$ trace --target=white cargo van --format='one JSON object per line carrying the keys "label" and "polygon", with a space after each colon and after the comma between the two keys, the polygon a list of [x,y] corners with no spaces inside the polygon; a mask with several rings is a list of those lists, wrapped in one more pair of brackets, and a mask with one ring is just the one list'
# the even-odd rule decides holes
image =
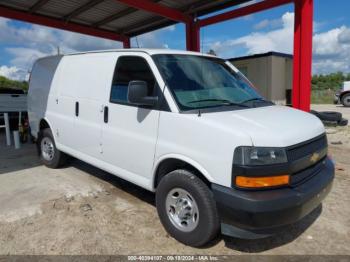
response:
{"label": "white cargo van", "polygon": [[130,49],[83,53],[39,59],[34,65],[31,76],[28,101],[30,124],[33,136],[37,138],[41,161],[49,167],[56,168],[63,165],[67,155],[73,156],[155,193],[157,210],[162,223],[169,234],[183,243],[193,246],[203,245],[216,236],[220,228],[223,233],[243,238],[254,238],[265,237],[299,220],[317,207],[330,190],[334,174],[334,165],[327,155],[327,141],[324,126],[315,116],[289,107],[277,106],[261,97],[246,78],[229,62],[213,56],[192,52],[157,50]]}

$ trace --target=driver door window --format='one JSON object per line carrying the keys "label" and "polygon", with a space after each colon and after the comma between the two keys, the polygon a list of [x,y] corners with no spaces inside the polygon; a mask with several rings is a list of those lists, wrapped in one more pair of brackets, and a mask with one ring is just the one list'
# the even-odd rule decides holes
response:
{"label": "driver door window", "polygon": [[110,103],[129,104],[127,97],[128,87],[129,82],[135,80],[141,80],[146,82],[148,87],[148,95],[151,96],[156,94],[156,81],[152,72],[147,62],[144,58],[135,56],[123,56],[118,59],[113,79],[110,97]]}

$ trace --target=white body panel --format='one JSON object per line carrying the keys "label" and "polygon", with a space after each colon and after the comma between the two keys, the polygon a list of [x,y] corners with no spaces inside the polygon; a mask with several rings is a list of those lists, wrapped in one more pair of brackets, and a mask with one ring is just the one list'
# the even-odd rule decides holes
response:
{"label": "white body panel", "polygon": [[[325,132],[321,121],[312,115],[292,108],[277,106],[270,106],[222,112],[204,113],[200,115],[180,113],[175,102],[158,71],[150,55],[158,53],[170,53],[193,54],[189,52],[162,50],[121,50],[104,52],[73,55],[39,60],[34,67],[30,84],[29,101],[29,117],[33,135],[37,136],[40,120],[45,119],[53,131],[58,149],[80,159],[150,190],[154,190],[153,181],[158,166],[164,159],[175,158],[185,161],[199,170],[209,181],[225,186],[230,186],[233,155],[236,146],[253,146],[286,147],[311,139]],[[170,108],[170,112],[146,109],[140,107],[110,103],[109,99],[113,74],[117,60],[120,55],[142,56],[147,61],[161,89]],[[109,107],[109,122],[103,123],[103,106]],[[79,117],[75,117],[75,104],[79,101]],[[46,73],[44,67],[48,67]]]}
{"label": "white body panel", "polygon": [[350,81],[347,81],[343,82],[343,87],[342,91],[350,91]]}
{"label": "white body panel", "polygon": [[184,160],[191,159],[196,167],[206,176],[209,181],[228,186],[231,184],[231,174],[233,155],[234,149],[238,146],[251,146],[284,147],[294,145],[313,138],[325,132],[322,123],[314,116],[298,110],[281,106],[269,106],[242,110],[202,114],[200,117],[195,114],[174,114],[165,112],[161,112],[156,158],[158,163],[167,156],[175,155]]}
{"label": "white body panel", "polygon": [[53,80],[56,74],[62,56],[54,56],[41,59],[37,60],[32,69],[30,80],[30,88],[29,88],[27,101],[28,105],[28,113],[32,134],[36,137],[39,130],[39,124],[40,120],[45,118],[45,115],[47,111],[48,105],[51,101],[48,96],[54,97],[58,91],[53,89]]}

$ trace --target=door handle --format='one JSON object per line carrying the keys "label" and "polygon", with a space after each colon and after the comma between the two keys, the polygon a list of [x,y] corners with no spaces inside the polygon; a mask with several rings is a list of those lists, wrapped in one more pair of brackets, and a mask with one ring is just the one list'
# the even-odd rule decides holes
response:
{"label": "door handle", "polygon": [[107,106],[105,106],[104,109],[104,122],[107,123],[108,123],[108,112],[109,110]]}
{"label": "door handle", "polygon": [[75,114],[78,118],[79,114],[79,102],[76,102],[75,105]]}
{"label": "door handle", "polygon": [[75,116],[77,116],[78,118],[79,114],[79,102],[76,102],[75,105]]}

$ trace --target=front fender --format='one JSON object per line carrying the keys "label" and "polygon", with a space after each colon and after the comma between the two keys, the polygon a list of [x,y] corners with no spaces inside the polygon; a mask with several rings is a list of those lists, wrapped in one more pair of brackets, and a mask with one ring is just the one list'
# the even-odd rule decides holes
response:
{"label": "front fender", "polygon": [[214,180],[212,176],[209,173],[202,165],[190,158],[186,156],[179,154],[167,154],[159,157],[155,162],[152,173],[153,173],[153,186],[154,184],[154,178],[155,180],[157,170],[160,164],[161,163],[165,160],[170,159],[176,159],[180,160],[189,164],[198,170],[209,182],[213,182]]}

